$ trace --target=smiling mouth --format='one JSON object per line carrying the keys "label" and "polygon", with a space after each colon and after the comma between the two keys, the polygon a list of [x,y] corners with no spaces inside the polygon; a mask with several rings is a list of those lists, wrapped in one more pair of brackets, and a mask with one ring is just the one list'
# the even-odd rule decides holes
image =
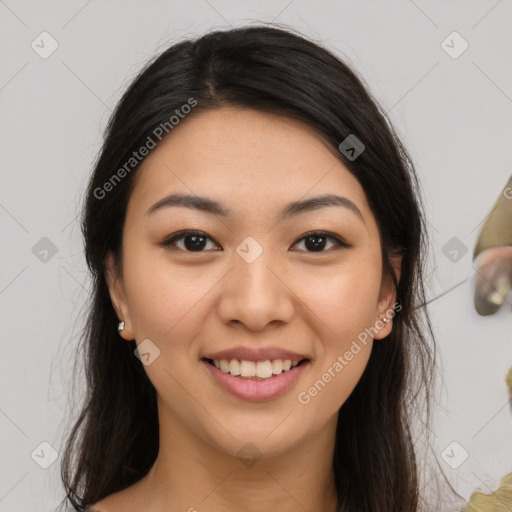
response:
{"label": "smiling mouth", "polygon": [[215,360],[207,358],[201,359],[225,373],[230,374],[235,377],[246,380],[259,381],[271,379],[283,373],[294,371],[295,368],[309,362],[309,358],[296,361],[279,359],[262,361],[257,362],[251,361],[233,359],[229,360]]}

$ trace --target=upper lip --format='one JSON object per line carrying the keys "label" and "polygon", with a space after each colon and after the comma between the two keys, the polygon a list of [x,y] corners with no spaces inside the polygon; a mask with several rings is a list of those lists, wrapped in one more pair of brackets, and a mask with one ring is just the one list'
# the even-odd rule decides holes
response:
{"label": "upper lip", "polygon": [[202,359],[223,360],[232,360],[230,359],[253,361],[257,362],[261,361],[278,359],[296,361],[300,361],[304,359],[309,359],[305,355],[288,351],[278,347],[255,348],[243,347],[241,346],[203,355]]}

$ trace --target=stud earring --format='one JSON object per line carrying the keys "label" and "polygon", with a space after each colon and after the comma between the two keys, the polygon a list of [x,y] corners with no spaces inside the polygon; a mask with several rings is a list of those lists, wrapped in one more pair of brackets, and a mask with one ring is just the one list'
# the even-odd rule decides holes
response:
{"label": "stud earring", "polygon": [[120,321],[122,322],[119,322],[118,327],[118,332],[122,332],[120,331],[124,330],[125,325],[124,321]]}
{"label": "stud earring", "polygon": [[382,317],[382,319],[384,323],[388,323],[389,321],[389,319],[385,317]]}

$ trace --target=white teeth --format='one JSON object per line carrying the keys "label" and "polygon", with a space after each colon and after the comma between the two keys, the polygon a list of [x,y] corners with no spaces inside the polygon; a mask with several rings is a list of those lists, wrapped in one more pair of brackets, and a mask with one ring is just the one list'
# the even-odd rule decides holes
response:
{"label": "white teeth", "polygon": [[278,359],[272,361],[268,360],[255,362],[254,361],[242,360],[241,361],[234,359],[228,360],[222,359],[224,360],[214,360],[214,365],[224,373],[229,373],[234,376],[238,376],[248,378],[257,377],[261,379],[266,379],[295,367],[299,364],[299,361],[284,360]]}
{"label": "white teeth", "polygon": [[283,361],[281,360],[275,360],[273,361],[272,362],[272,370],[273,374],[279,374],[282,372],[283,368]]}
{"label": "white teeth", "polygon": [[229,371],[232,375],[237,376],[241,374],[240,363],[240,362],[234,359],[232,360],[231,361],[229,367]]}
{"label": "white teeth", "polygon": [[270,359],[265,361],[256,363],[256,375],[261,378],[267,378],[271,377],[273,373]]}
{"label": "white teeth", "polygon": [[256,374],[256,364],[255,362],[242,360],[240,364],[240,375],[243,377],[254,377]]}

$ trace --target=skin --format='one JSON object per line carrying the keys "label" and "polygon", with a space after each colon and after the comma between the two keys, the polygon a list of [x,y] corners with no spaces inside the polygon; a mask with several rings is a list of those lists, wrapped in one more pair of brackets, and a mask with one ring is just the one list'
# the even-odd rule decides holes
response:
{"label": "skin", "polygon": [[[157,391],[161,449],[150,473],[136,484],[93,505],[99,512],[136,511],[267,511],[270,505],[281,512],[337,510],[332,463],[337,413],[361,377],[371,352],[372,340],[306,405],[299,403],[297,394],[308,389],[345,352],[363,329],[372,326],[395,304],[395,291],[390,278],[383,278],[379,230],[360,184],[313,130],[300,122],[276,115],[245,109],[225,108],[196,114],[182,121],[144,161],[126,211],[120,272],[110,254],[106,262],[110,294],[119,319],[126,323],[120,336],[140,342],[148,337],[160,350],[160,356],[144,369]],[[274,345],[307,355],[312,362],[292,388],[276,399],[255,403],[236,398],[219,387],[199,361],[204,354],[240,345],[264,347]],[[145,215],[148,208],[170,193],[192,194],[215,199],[233,211],[229,218],[176,206]],[[276,222],[277,215],[287,203],[328,193],[346,196],[361,210],[364,221],[347,208],[332,205]],[[203,231],[211,238],[201,253],[186,251],[183,238],[167,249],[159,243],[183,228]],[[311,230],[330,231],[352,246],[340,248],[328,238],[323,252],[313,251],[301,238]],[[235,250],[248,235],[254,238],[264,251],[253,263],[247,263]],[[262,456],[249,467],[237,458],[238,451],[251,442]],[[374,337],[379,340],[390,334],[392,319]],[[401,259],[397,256],[391,261],[399,279]]]}

